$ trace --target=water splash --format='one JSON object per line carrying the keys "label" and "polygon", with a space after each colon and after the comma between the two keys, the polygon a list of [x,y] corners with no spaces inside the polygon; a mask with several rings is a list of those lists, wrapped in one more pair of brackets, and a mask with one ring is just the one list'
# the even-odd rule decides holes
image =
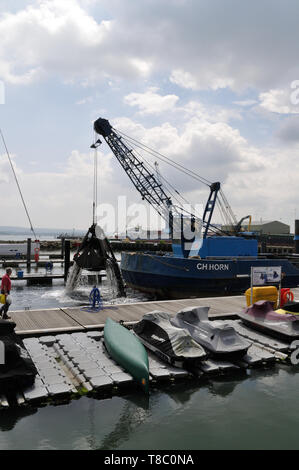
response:
{"label": "water splash", "polygon": [[118,297],[119,295],[119,289],[117,281],[113,268],[112,263],[109,261],[111,260],[107,260],[106,272],[107,278],[107,283],[110,289],[110,293],[112,298]]}
{"label": "water splash", "polygon": [[66,293],[70,293],[74,291],[74,290],[78,285],[81,275],[82,269],[74,262],[69,271],[68,275],[65,289]]}

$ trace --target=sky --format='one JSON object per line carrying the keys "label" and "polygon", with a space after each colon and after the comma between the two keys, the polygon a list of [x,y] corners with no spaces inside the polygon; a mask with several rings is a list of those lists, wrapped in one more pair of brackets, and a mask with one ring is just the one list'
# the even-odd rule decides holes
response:
{"label": "sky", "polygon": [[[299,32],[298,27],[299,5],[297,0],[254,0],[249,2],[234,0],[10,0],[2,0],[0,7],[0,124],[34,227],[87,229],[92,221],[93,181],[93,122],[99,117],[108,119],[114,127],[201,175],[210,182],[219,181],[237,219],[250,214],[254,220],[280,220],[293,226],[294,219],[299,217],[298,194],[299,164],[299,123]],[[129,206],[142,203],[141,198],[104,140],[98,151],[98,203],[117,207],[117,196],[125,196]],[[3,145],[0,143],[0,196],[1,225],[26,226],[28,222]],[[191,203],[205,205],[210,189],[160,161],[159,172]],[[214,222],[222,222],[219,214],[215,213]]]}

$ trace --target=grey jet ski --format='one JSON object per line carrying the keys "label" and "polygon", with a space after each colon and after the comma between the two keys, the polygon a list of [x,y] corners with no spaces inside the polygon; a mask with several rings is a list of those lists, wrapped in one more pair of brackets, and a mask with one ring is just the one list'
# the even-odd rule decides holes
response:
{"label": "grey jet ski", "polygon": [[274,311],[273,308],[273,303],[269,301],[259,301],[250,306],[243,312],[237,314],[241,319],[243,323],[250,327],[280,339],[290,341],[299,338],[299,321],[298,314],[294,315],[291,313],[277,313],[280,312],[284,312],[286,307],[285,305],[282,310]]}
{"label": "grey jet ski", "polygon": [[188,307],[180,311],[170,320],[173,325],[179,328],[187,329],[194,340],[204,347],[215,357],[230,358],[243,356],[247,351],[250,345],[251,344],[241,336],[229,325],[221,323],[218,320],[210,321],[208,317],[209,307]]}
{"label": "grey jet ski", "polygon": [[141,321],[134,325],[133,329],[135,333],[144,345],[166,362],[170,363],[174,366],[188,369],[192,368],[196,368],[198,362],[208,357],[206,351],[194,340],[186,329],[179,328],[171,324],[169,314],[165,312],[154,311],[144,315]]}

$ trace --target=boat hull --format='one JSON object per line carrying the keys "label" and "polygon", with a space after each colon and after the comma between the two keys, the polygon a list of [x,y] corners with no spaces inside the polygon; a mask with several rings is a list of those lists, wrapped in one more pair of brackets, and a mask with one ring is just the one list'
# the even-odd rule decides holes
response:
{"label": "boat hull", "polygon": [[[23,257],[27,255],[27,249],[28,251],[27,243],[0,243],[0,256],[2,257],[17,258],[22,256]],[[40,245],[39,243],[35,242],[33,242],[31,246],[31,251],[33,254],[35,249],[39,249]]]}
{"label": "boat hull", "polygon": [[108,318],[106,321],[104,329],[104,337],[105,345],[111,357],[120,365],[132,375],[135,380],[145,393],[149,393],[149,369],[148,356],[146,351],[139,339],[134,336],[134,334],[119,324]]}
{"label": "boat hull", "polygon": [[122,253],[121,266],[121,272],[127,286],[140,291],[152,294],[160,298],[182,298],[199,297],[205,295],[228,295],[242,293],[250,287],[250,275],[252,266],[281,266],[285,275],[282,281],[282,287],[288,287],[293,288],[299,286],[299,270],[289,260],[261,259],[245,259],[239,258],[231,259],[215,259],[211,260],[187,258],[180,258],[172,256],[162,256],[143,253]]}

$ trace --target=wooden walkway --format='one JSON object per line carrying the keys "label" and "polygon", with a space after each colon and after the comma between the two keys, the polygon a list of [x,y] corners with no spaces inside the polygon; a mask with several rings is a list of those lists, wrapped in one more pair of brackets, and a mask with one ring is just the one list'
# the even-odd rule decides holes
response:
{"label": "wooden walkway", "polygon": [[105,305],[103,310],[96,312],[90,312],[82,310],[82,307],[70,308],[62,308],[39,310],[28,310],[12,312],[9,313],[12,319],[17,324],[16,332],[21,335],[35,335],[66,332],[83,331],[101,328],[104,326],[107,316],[117,321],[134,322],[139,321],[145,313],[155,310],[161,310],[171,313],[175,313],[181,309],[190,306],[210,306],[210,317],[217,316],[217,318],[232,316],[239,311],[245,306],[245,296],[235,296],[229,297],[208,298],[144,302],[121,304]]}
{"label": "wooden walkway", "polygon": [[[246,304],[244,295],[240,296],[214,297],[206,298],[175,300],[142,302],[122,304],[105,305],[103,310],[96,312],[90,312],[82,310],[82,307],[68,308],[62,308],[39,310],[29,310],[10,312],[10,315],[17,325],[16,332],[21,335],[30,336],[44,334],[85,331],[102,328],[108,316],[117,321],[122,320],[129,323],[139,321],[145,313],[155,310],[160,310],[173,314],[186,307],[193,306],[210,306],[209,314],[211,318],[215,317],[220,318],[236,318],[236,314],[244,308]],[[291,290],[294,292],[295,298],[299,298],[299,288]]]}
{"label": "wooden walkway", "polygon": [[16,276],[11,276],[11,279],[13,282],[18,281],[26,281],[27,286],[28,285],[50,285],[54,282],[52,281],[59,279],[59,280],[64,279],[64,274],[52,274],[48,273],[44,275],[40,274],[23,274],[23,277],[20,278]]}

